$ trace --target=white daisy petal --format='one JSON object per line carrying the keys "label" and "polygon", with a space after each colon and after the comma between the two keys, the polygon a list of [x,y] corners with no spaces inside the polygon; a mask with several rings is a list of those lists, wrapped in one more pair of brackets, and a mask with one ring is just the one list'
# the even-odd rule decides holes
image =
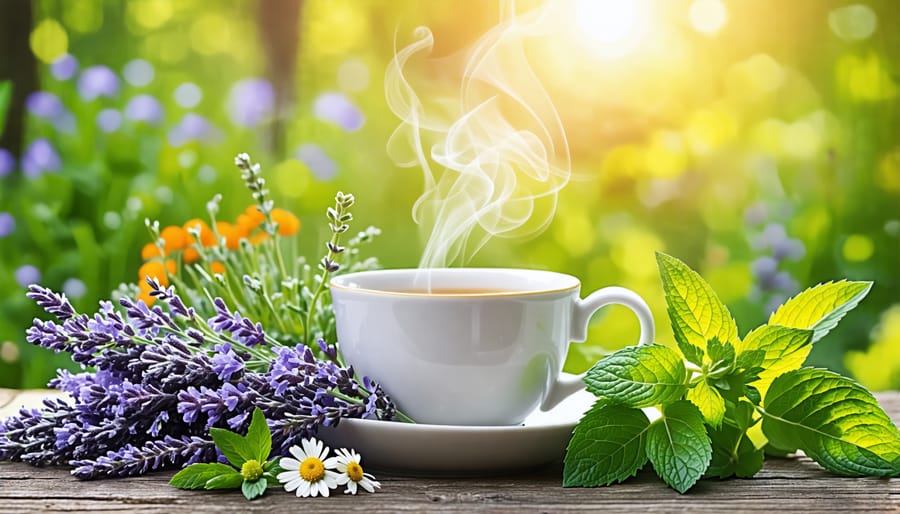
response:
{"label": "white daisy petal", "polygon": [[276,476],[277,480],[282,483],[287,483],[300,478],[296,470],[289,470],[280,473]]}
{"label": "white daisy petal", "polygon": [[297,490],[297,497],[306,497],[310,496],[311,491],[310,490],[310,483],[302,479],[300,486]]}
{"label": "white daisy petal", "polygon": [[318,455],[315,451],[315,447],[314,442],[308,439],[302,439],[301,443],[303,448],[303,453],[304,453],[303,457],[298,457],[298,459],[302,461],[309,456]]}
{"label": "white daisy petal", "polygon": [[328,469],[333,469],[337,467],[338,463],[339,462],[337,457],[329,457],[331,458],[324,459],[323,462],[325,468]]}
{"label": "white daisy petal", "polygon": [[289,452],[296,458],[299,463],[306,458],[306,454],[304,452],[300,447],[296,446],[291,446]]}
{"label": "white daisy petal", "polygon": [[328,497],[330,488],[326,485],[324,481],[319,481],[319,493],[320,493],[322,497]]}
{"label": "white daisy petal", "polygon": [[370,493],[374,493],[375,486],[374,485],[372,481],[366,478],[365,478],[359,482],[359,485],[363,488]]}
{"label": "white daisy petal", "polygon": [[353,494],[353,495],[357,494],[357,483],[353,481],[349,481],[349,482],[345,491],[344,490],[345,494]]}
{"label": "white daisy petal", "polygon": [[302,485],[303,481],[299,476],[295,479],[285,483],[284,487],[287,492],[291,492],[296,490]]}
{"label": "white daisy petal", "polygon": [[349,483],[347,482],[352,482],[350,478],[346,473],[341,473],[336,480],[336,484],[339,485],[343,485]]}

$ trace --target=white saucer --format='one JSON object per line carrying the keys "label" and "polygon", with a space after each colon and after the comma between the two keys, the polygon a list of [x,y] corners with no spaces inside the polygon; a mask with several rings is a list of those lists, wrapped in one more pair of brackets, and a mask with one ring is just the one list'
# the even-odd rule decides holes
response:
{"label": "white saucer", "polygon": [[521,425],[505,426],[471,426],[416,424],[388,421],[356,419],[342,419],[338,427],[320,429],[319,437],[333,448],[354,448],[361,454],[363,466],[407,472],[446,473],[470,472],[487,473],[498,471],[534,467],[561,459],[576,424],[597,398],[584,390],[572,395],[548,412],[535,411]]}

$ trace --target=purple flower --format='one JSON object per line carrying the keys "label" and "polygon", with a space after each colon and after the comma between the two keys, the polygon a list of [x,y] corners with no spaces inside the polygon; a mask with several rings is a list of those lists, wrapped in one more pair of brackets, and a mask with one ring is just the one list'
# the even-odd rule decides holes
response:
{"label": "purple flower", "polygon": [[345,95],[341,93],[331,92],[319,95],[314,102],[313,111],[316,118],[330,122],[339,126],[346,131],[351,132],[358,130],[362,127],[365,121],[365,117],[353,102]]}
{"label": "purple flower", "polygon": [[314,143],[307,143],[300,146],[295,153],[295,157],[309,168],[315,176],[321,180],[329,180],[334,178],[337,173],[337,165],[320,146]]}
{"label": "purple flower", "polygon": [[213,370],[221,380],[226,381],[231,380],[232,376],[243,372],[244,368],[244,361],[237,356],[232,349],[230,344],[224,344],[216,345],[214,349],[216,353],[212,357]]}
{"label": "purple flower", "polygon": [[148,84],[153,80],[155,73],[153,66],[148,61],[141,59],[134,59],[126,64],[123,69],[123,75],[126,81],[133,86],[138,87],[144,86]]}
{"label": "purple flower", "polygon": [[120,87],[119,78],[110,68],[102,65],[97,65],[85,69],[80,76],[78,82],[78,88],[80,96],[86,101],[92,101],[101,96],[109,97],[113,97],[117,95]]}
{"label": "purple flower", "polygon": [[87,292],[87,287],[84,282],[77,278],[69,278],[64,282],[62,287],[63,291],[68,297],[76,299],[82,298]]}
{"label": "purple flower", "polygon": [[245,127],[252,127],[256,126],[267,118],[271,116],[273,110],[275,97],[274,90],[271,84],[264,79],[252,78],[237,82],[231,89],[229,94],[228,105],[229,116],[234,124]]}
{"label": "purple flower", "polygon": [[16,282],[23,287],[27,287],[33,284],[38,284],[41,280],[41,274],[39,269],[31,265],[23,265],[15,270],[14,274]]}
{"label": "purple flower", "polygon": [[109,108],[101,110],[97,115],[96,120],[98,128],[105,133],[112,133],[119,129],[122,123],[122,114],[116,109]]}
{"label": "purple flower", "polygon": [[194,108],[202,99],[202,91],[195,83],[187,82],[179,85],[175,90],[173,96],[178,106],[188,109]]}
{"label": "purple flower", "polygon": [[11,214],[7,212],[0,212],[0,238],[6,237],[13,233],[15,229],[16,225],[15,220]]}
{"label": "purple flower", "polygon": [[58,80],[64,81],[73,77],[77,71],[79,66],[77,59],[70,54],[65,54],[54,61],[50,66],[51,74]]}
{"label": "purple flower", "polygon": [[65,113],[65,108],[59,98],[52,93],[44,91],[37,91],[30,94],[26,99],[26,108],[31,114],[40,118],[51,120],[58,118]]}
{"label": "purple flower", "polygon": [[77,128],[77,123],[75,117],[71,111],[65,110],[60,116],[53,120],[54,128],[60,132],[68,134],[71,134],[75,132]]}
{"label": "purple flower", "polygon": [[141,94],[131,99],[128,103],[125,109],[125,117],[132,121],[146,122],[153,125],[158,124],[161,120],[163,112],[160,102],[153,96],[146,94]]}
{"label": "purple flower", "polygon": [[225,332],[229,332],[235,340],[242,344],[249,346],[253,346],[265,343],[265,336],[262,325],[258,322],[254,324],[251,320],[242,316],[237,312],[232,313],[221,298],[216,298],[213,303],[217,314],[215,317],[209,319],[208,323],[209,327],[218,333]]}
{"label": "purple flower", "polygon": [[31,178],[35,178],[46,172],[53,172],[59,170],[62,164],[58,154],[49,141],[43,138],[38,138],[32,142],[26,150],[21,162],[22,169],[25,175]]}
{"label": "purple flower", "polygon": [[216,132],[214,128],[207,119],[200,115],[195,113],[187,113],[176,126],[169,131],[168,137],[170,144],[174,147],[178,147],[193,141],[208,141],[216,136]]}
{"label": "purple flower", "polygon": [[3,148],[0,148],[0,178],[4,177],[8,175],[14,170],[15,166],[15,159],[11,152]]}

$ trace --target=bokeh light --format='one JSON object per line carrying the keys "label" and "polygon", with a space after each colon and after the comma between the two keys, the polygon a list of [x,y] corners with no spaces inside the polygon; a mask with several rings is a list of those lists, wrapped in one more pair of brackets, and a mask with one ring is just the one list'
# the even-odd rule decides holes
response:
{"label": "bokeh light", "polygon": [[728,14],[725,6],[721,0],[695,0],[691,5],[689,9],[689,17],[691,25],[698,31],[707,34],[715,34],[724,26],[728,18]]}

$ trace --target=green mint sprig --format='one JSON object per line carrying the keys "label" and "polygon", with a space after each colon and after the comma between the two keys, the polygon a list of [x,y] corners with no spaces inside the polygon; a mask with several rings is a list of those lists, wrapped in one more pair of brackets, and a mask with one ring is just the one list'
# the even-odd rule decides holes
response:
{"label": "green mint sprig", "polygon": [[182,489],[204,489],[208,490],[227,489],[241,489],[246,499],[251,500],[264,494],[269,485],[277,485],[276,472],[277,462],[267,460],[272,449],[272,436],[262,411],[257,407],[253,413],[247,436],[242,436],[229,430],[218,428],[210,428],[210,434],[218,449],[226,458],[230,465],[221,463],[201,463],[193,464],[179,471],[170,481],[170,485]]}
{"label": "green mint sprig", "polygon": [[656,255],[678,350],[656,344],[625,348],[601,359],[585,376],[586,387],[599,398],[576,427],[565,457],[563,485],[591,487],[621,482],[636,474],[648,461],[669,486],[683,494],[703,477],[752,477],[762,468],[765,453],[784,454],[800,450],[832,473],[848,476],[900,476],[900,432],[866,389],[855,382],[831,371],[802,367],[814,343],[828,333],[870,290],[872,282],[829,281],[804,291],[777,309],[766,324],[740,338],[734,318],[709,285],[695,272],[679,260],[664,254]]}

